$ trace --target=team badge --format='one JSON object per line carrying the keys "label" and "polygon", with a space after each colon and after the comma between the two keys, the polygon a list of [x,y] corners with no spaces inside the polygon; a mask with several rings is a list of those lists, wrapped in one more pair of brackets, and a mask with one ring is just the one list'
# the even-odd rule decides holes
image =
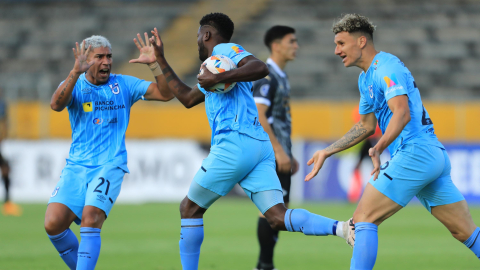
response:
{"label": "team badge", "polygon": [[264,84],[266,85],[262,85],[260,88],[260,90],[259,90],[261,95],[263,96],[267,96],[269,91],[270,85],[268,84]]}
{"label": "team badge", "polygon": [[55,197],[57,195],[59,188],[60,187],[56,187],[53,192],[52,191],[51,197]]}
{"label": "team badge", "polygon": [[119,94],[120,90],[118,83],[114,83],[116,84],[110,85],[109,86],[111,89],[112,93],[116,95]]}
{"label": "team badge", "polygon": [[385,170],[389,165],[389,161],[387,161],[387,162],[382,165],[381,165],[380,169],[383,170]]}
{"label": "team badge", "polygon": [[369,94],[370,98],[373,98],[374,97],[373,92],[373,85],[369,85],[368,90],[369,88]]}

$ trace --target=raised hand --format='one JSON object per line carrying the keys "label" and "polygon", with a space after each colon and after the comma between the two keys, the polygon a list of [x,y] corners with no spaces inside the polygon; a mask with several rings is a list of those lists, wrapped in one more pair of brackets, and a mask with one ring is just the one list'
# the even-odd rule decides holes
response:
{"label": "raised hand", "polygon": [[[94,60],[93,60],[89,62],[87,58],[91,48],[91,44],[86,50],[81,50],[80,51],[78,42],[76,42],[76,49],[72,48],[74,54],[75,60],[73,71],[74,72],[78,74],[81,74],[85,72],[94,64]],[[83,41],[83,48],[85,48],[85,41]]]}
{"label": "raised hand", "polygon": [[305,177],[305,181],[309,181],[310,180],[317,175],[319,171],[322,167],[327,157],[328,157],[325,151],[323,150],[318,150],[320,151],[316,151],[313,156],[307,163],[308,166],[314,164],[314,166],[311,172]]}
{"label": "raised hand", "polygon": [[164,56],[164,50],[163,43],[158,33],[158,32],[157,28],[153,28],[155,29],[150,32],[155,36],[153,36],[150,38],[150,42],[153,46],[155,52],[155,56],[158,58],[163,58]]}
{"label": "raised hand", "polygon": [[380,167],[381,163],[380,158],[380,154],[377,149],[373,148],[370,148],[369,151],[369,156],[371,157],[374,168],[371,173],[371,175],[374,175],[373,180],[374,181],[377,179],[380,172]]}
{"label": "raised hand", "polygon": [[154,48],[150,43],[147,33],[146,32],[144,33],[145,39],[145,44],[139,33],[137,33],[137,38],[132,39],[139,50],[140,54],[138,58],[130,60],[129,63],[137,63],[148,64],[152,63],[156,61],[155,53],[154,52]]}

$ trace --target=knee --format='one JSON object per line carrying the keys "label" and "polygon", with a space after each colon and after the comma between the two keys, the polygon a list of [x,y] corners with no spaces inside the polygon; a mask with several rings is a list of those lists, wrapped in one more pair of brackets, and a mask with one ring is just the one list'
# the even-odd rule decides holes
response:
{"label": "knee", "polygon": [[357,208],[354,213],[353,215],[353,219],[355,223],[361,222],[365,222],[372,223],[378,225],[379,225],[384,221],[372,212],[362,210]]}
{"label": "knee", "polygon": [[48,235],[57,235],[61,233],[66,230],[69,226],[71,224],[65,224],[64,220],[60,218],[53,216],[47,216],[45,217],[44,226],[45,230]]}
{"label": "knee", "polygon": [[469,233],[465,231],[457,230],[450,230],[451,233],[454,238],[463,243],[464,242],[467,240],[468,240],[472,233]]}
{"label": "knee", "polygon": [[100,209],[95,209],[97,210],[93,210],[86,212],[85,211],[82,215],[81,227],[101,228],[106,218],[105,212],[104,211]]}
{"label": "knee", "polygon": [[273,217],[267,218],[267,220],[271,228],[278,231],[283,230],[285,230],[285,226],[283,218],[281,218],[277,216]]}
{"label": "knee", "polygon": [[195,203],[191,201],[188,197],[185,197],[180,204],[180,211],[181,217],[182,219],[195,218],[203,218],[203,214],[207,210],[202,208]]}

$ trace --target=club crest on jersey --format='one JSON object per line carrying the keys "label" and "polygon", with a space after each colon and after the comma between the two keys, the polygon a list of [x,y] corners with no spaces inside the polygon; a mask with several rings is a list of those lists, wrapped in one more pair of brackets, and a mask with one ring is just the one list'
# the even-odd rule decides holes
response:
{"label": "club crest on jersey", "polygon": [[373,99],[374,96],[373,91],[373,85],[369,85],[368,87],[370,99],[371,97]]}
{"label": "club crest on jersey", "polygon": [[269,84],[264,84],[266,85],[262,85],[260,88],[260,93],[261,95],[266,97],[268,94],[270,86]]}
{"label": "club crest on jersey", "polygon": [[60,187],[56,187],[53,192],[52,191],[51,197],[55,197],[57,194]]}
{"label": "club crest on jersey", "polygon": [[118,83],[114,83],[116,84],[110,85],[109,86],[111,89],[113,94],[119,94],[120,90]]}

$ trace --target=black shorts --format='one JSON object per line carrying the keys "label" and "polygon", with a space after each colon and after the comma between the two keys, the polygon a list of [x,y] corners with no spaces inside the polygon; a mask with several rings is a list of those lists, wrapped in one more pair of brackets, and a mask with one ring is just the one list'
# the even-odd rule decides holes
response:
{"label": "black shorts", "polygon": [[277,175],[280,181],[282,188],[284,202],[287,203],[289,202],[290,195],[291,179],[291,173],[282,173],[277,170]]}

